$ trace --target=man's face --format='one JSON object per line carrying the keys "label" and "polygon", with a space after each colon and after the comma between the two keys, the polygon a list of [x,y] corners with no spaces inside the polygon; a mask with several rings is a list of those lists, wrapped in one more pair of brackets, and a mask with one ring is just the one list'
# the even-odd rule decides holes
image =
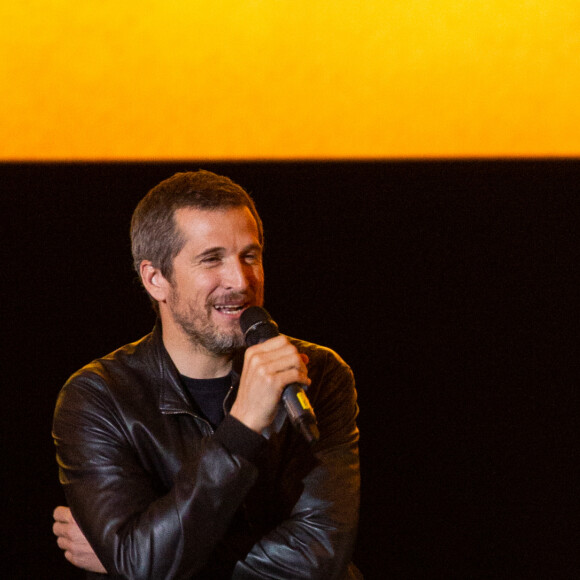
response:
{"label": "man's face", "polygon": [[183,207],[175,212],[176,224],[187,242],[174,260],[170,292],[166,302],[168,314],[196,346],[218,355],[230,354],[244,343],[239,323],[239,319],[244,309],[250,306],[263,304],[264,290],[264,279],[262,259],[262,249],[255,220],[247,207],[239,207],[220,210],[203,210]]}

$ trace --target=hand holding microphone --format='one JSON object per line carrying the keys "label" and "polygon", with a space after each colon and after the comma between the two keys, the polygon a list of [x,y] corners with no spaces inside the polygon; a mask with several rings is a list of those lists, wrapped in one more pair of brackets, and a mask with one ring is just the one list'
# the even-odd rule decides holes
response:
{"label": "hand holding microphone", "polygon": [[[298,354],[300,362],[297,370],[293,365],[289,368],[280,367],[282,361],[296,358],[295,348],[286,341],[278,340],[279,332],[276,323],[272,320],[267,311],[259,307],[252,307],[244,311],[239,322],[247,345],[252,346],[263,343],[268,342],[260,356],[260,369],[262,382],[272,382],[271,386],[265,385],[266,388],[272,388],[276,385],[282,388],[282,401],[288,414],[289,419],[297,430],[302,433],[308,443],[313,443],[319,440],[319,433],[314,412],[305,393],[303,386],[298,380],[306,374],[299,369],[305,365]],[[265,390],[264,411],[268,405],[268,395]],[[233,414],[239,410],[232,408]],[[277,409],[271,409],[272,414]],[[253,369],[247,370],[250,374]],[[248,366],[253,366],[251,361]],[[254,366],[259,366],[257,361]]]}

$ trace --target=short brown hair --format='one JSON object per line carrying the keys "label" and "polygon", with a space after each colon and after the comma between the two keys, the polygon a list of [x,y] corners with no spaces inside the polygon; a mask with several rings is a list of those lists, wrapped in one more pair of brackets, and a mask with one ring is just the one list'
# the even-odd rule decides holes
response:
{"label": "short brown hair", "polygon": [[247,207],[256,221],[260,243],[263,243],[263,226],[252,199],[244,189],[230,179],[205,170],[178,173],[160,183],[149,191],[136,207],[131,222],[131,236],[133,261],[136,272],[140,273],[140,265],[143,260],[150,260],[154,266],[159,269],[166,279],[171,280],[173,272],[173,260],[182,249],[185,241],[176,227],[175,216],[176,210],[187,207],[212,210],[226,208]]}

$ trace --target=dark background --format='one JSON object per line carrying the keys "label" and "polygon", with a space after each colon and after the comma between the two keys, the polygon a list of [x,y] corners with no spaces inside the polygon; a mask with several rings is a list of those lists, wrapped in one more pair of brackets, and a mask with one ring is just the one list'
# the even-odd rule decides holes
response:
{"label": "dark background", "polygon": [[51,531],[53,508],[62,501],[50,432],[52,411],[59,388],[70,374],[87,362],[147,333],[154,322],[150,307],[132,272],[128,234],[131,211],[147,190],[176,171],[204,168],[230,176],[253,194],[266,226],[266,305],[283,332],[333,347],[353,366],[359,390],[363,497],[356,560],[367,578],[578,578],[579,522],[572,473],[577,466],[578,342],[577,290],[580,160],[337,162],[14,164],[0,164],[3,234],[3,279],[2,436],[4,460],[3,525],[4,578],[79,578],[57,549]]}

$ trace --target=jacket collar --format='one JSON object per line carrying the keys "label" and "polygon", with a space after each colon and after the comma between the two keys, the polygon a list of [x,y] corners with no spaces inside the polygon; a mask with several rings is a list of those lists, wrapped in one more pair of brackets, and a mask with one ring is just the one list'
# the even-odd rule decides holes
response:
{"label": "jacket collar", "polygon": [[159,408],[162,413],[167,414],[177,414],[184,413],[194,415],[194,410],[184,389],[179,378],[179,374],[163,343],[161,323],[158,319],[151,334],[150,343],[152,350],[153,377],[159,379]]}
{"label": "jacket collar", "polygon": [[[181,382],[177,368],[168,353],[163,343],[161,321],[158,319],[150,336],[150,342],[153,352],[152,360],[154,365],[153,376],[159,378],[159,409],[164,414],[184,414],[197,415]],[[231,373],[233,390],[236,391],[239,383],[243,361],[243,351],[239,357],[235,357]],[[232,405],[235,398],[232,393],[227,397],[228,408]]]}

